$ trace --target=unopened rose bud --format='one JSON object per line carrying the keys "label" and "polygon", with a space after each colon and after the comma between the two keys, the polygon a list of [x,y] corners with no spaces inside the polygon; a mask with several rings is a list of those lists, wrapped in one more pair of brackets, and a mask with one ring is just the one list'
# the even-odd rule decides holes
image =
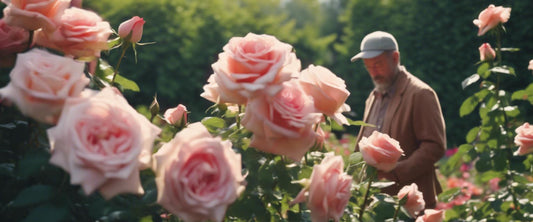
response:
{"label": "unopened rose bud", "polygon": [[187,109],[184,105],[180,104],[177,107],[168,109],[165,111],[164,116],[165,121],[170,124],[179,126],[180,125],[185,125],[187,122]]}
{"label": "unopened rose bud", "polygon": [[490,61],[494,59],[496,55],[495,51],[494,50],[490,45],[489,43],[483,43],[479,48],[480,57],[480,61]]}
{"label": "unopened rose bud", "polygon": [[142,17],[135,16],[130,19],[121,23],[118,30],[118,35],[122,38],[130,42],[135,43],[139,42],[141,40],[143,32],[143,26],[145,22]]}

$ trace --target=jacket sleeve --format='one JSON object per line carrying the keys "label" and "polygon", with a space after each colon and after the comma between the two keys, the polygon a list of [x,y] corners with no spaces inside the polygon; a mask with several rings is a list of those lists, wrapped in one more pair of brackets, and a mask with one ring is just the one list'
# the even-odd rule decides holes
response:
{"label": "jacket sleeve", "polygon": [[439,102],[436,93],[430,89],[423,89],[414,95],[414,99],[411,122],[413,126],[414,133],[418,142],[418,146],[412,154],[407,159],[400,161],[394,171],[395,175],[403,175],[399,182],[403,183],[411,181],[434,170],[434,165],[438,160],[444,156],[446,149],[446,144],[445,125]]}

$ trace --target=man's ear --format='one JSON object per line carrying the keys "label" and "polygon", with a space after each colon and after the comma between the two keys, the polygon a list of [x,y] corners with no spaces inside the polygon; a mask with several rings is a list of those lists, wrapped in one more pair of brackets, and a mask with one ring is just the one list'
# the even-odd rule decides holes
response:
{"label": "man's ear", "polygon": [[400,52],[398,51],[394,51],[393,54],[393,59],[395,64],[399,64],[400,60]]}

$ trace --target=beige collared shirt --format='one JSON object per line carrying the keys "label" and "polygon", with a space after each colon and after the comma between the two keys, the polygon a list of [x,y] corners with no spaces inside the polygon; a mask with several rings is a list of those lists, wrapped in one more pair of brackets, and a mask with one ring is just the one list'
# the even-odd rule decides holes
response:
{"label": "beige collared shirt", "polygon": [[390,88],[384,93],[382,93],[374,89],[373,94],[374,92],[375,98],[373,103],[367,119],[366,123],[374,125],[376,127],[369,126],[363,127],[363,137],[369,137],[374,130],[380,132],[383,125],[385,115],[389,104],[393,97],[396,86],[396,81],[394,81]]}

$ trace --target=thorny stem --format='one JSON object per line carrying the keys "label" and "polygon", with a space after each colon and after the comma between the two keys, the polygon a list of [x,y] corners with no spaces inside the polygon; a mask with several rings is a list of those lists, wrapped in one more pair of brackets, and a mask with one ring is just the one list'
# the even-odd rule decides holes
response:
{"label": "thorny stem", "polygon": [[359,221],[362,221],[364,211],[365,211],[366,206],[367,202],[371,187],[372,181],[374,180],[375,174],[378,172],[376,171],[370,175],[368,184],[363,201],[363,203],[360,209],[359,217]]}

